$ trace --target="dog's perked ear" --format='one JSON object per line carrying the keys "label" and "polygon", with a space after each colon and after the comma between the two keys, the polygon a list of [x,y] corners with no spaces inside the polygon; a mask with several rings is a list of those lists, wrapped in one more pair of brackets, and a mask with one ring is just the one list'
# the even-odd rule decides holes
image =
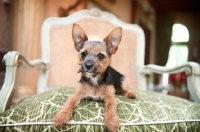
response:
{"label": "dog's perked ear", "polygon": [[80,51],[81,47],[82,47],[84,42],[88,40],[88,38],[86,34],[82,28],[77,24],[73,24],[72,32],[72,36],[74,43],[75,49],[78,51]]}
{"label": "dog's perked ear", "polygon": [[122,29],[123,28],[119,27],[115,29],[103,40],[106,42],[106,43],[108,47],[110,54],[115,54],[117,50],[121,40],[122,34]]}

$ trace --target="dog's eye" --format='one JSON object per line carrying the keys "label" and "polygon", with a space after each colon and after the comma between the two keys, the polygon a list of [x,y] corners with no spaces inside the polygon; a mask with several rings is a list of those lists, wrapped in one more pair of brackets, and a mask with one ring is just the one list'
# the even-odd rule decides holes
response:
{"label": "dog's eye", "polygon": [[84,59],[86,58],[84,57],[86,57],[88,53],[86,51],[81,53],[81,58]]}
{"label": "dog's eye", "polygon": [[100,54],[97,55],[97,58],[100,60],[102,60],[106,57],[104,55],[100,53]]}

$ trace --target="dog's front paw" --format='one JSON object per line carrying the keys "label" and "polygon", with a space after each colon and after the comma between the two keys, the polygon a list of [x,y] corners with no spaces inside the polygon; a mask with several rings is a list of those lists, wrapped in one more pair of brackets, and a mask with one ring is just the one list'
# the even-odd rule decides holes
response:
{"label": "dog's front paw", "polygon": [[130,91],[126,93],[125,96],[125,97],[130,98],[136,98],[136,94]]}
{"label": "dog's front paw", "polygon": [[104,126],[105,126],[107,131],[112,132],[117,132],[119,128],[120,124],[120,122],[119,118],[115,115],[110,115],[106,117],[105,116],[104,122]]}
{"label": "dog's front paw", "polygon": [[53,126],[58,127],[56,128],[60,128],[69,123],[71,118],[71,115],[69,115],[65,112],[58,112],[54,118],[53,121]]}

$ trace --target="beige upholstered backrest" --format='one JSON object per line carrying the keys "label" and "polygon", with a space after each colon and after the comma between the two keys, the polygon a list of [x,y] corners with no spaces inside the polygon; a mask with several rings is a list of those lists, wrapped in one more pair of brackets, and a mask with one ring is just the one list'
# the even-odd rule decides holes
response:
{"label": "beige upholstered backrest", "polygon": [[42,60],[48,63],[48,69],[45,73],[41,73],[39,83],[39,87],[38,92],[43,91],[42,87],[46,86],[49,87],[65,86],[72,87],[76,87],[79,81],[80,77],[80,73],[78,73],[79,66],[77,63],[79,62],[78,57],[78,53],[74,48],[74,44],[72,38],[72,27],[73,23],[79,24],[84,30],[88,36],[96,36],[104,38],[116,27],[122,27],[123,31],[122,39],[118,49],[117,53],[112,56],[112,61],[111,66],[126,76],[127,79],[131,88],[136,89],[146,89],[144,79],[139,72],[140,68],[143,66],[144,58],[144,36],[143,32],[139,26],[125,23],[121,21],[112,14],[106,12],[102,12],[96,9],[91,10],[83,10],[76,13],[68,17],[64,18],[50,18],[45,21],[42,28]]}

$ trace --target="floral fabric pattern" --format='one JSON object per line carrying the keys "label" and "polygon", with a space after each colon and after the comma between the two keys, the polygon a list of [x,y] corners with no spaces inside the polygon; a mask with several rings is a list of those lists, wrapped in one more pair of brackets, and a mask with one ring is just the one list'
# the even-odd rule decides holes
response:
{"label": "floral fabric pattern", "polygon": [[[74,92],[74,88],[60,88],[58,89],[50,90],[43,93],[32,96],[28,98],[24,99],[17,104],[0,115],[0,131],[33,131],[31,132],[40,131],[46,131],[53,132],[62,131],[81,132],[85,131],[90,132],[101,132],[106,131],[103,125],[104,113],[104,106],[103,102],[98,102],[87,100],[83,100],[74,111],[71,122],[73,124],[67,125],[61,129],[57,129],[51,125],[53,118],[57,112],[61,109],[63,104],[70,95]],[[137,90],[133,90],[137,95],[137,99],[129,99],[121,95],[117,95],[118,106],[117,109],[117,114],[121,121],[121,125],[119,131],[123,132],[142,131],[193,131],[200,131],[200,104],[188,101],[187,100],[171,96],[168,96],[153,92],[147,91]]]}

